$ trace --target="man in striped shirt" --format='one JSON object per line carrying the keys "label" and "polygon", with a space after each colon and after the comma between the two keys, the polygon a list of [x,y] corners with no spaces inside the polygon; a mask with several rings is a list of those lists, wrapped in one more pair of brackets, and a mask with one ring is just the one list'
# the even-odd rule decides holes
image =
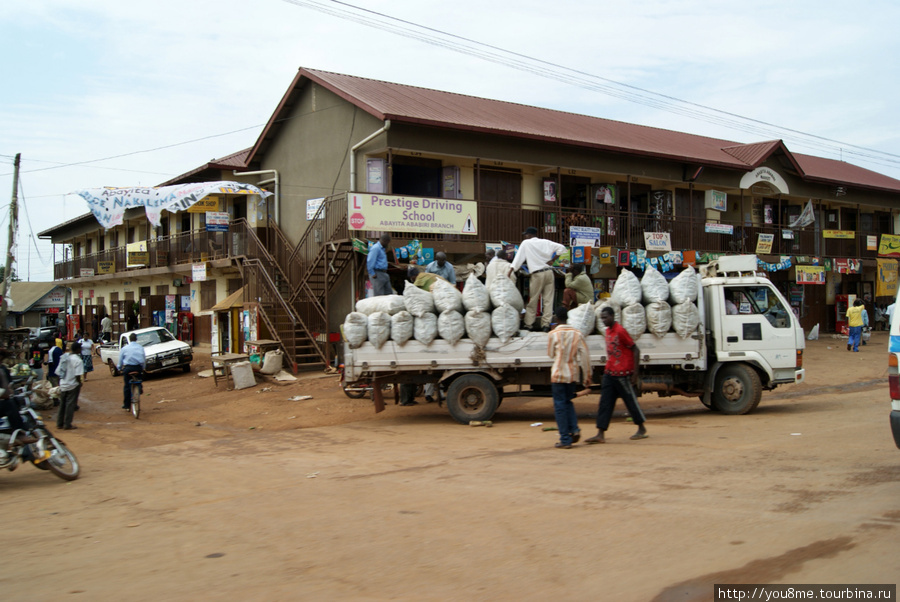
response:
{"label": "man in striped shirt", "polygon": [[551,386],[554,404],[554,409],[560,440],[554,447],[568,449],[581,438],[577,422],[577,418],[572,400],[579,382],[588,387],[591,382],[590,354],[584,338],[579,330],[567,324],[568,310],[559,306],[554,312],[558,325],[548,334],[548,355],[553,361],[551,369]]}

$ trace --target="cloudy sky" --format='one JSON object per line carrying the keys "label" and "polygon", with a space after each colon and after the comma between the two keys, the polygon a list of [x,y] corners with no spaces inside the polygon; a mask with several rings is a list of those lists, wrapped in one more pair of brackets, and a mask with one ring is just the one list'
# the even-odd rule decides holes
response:
{"label": "cloudy sky", "polygon": [[[897,110],[900,4],[891,1],[837,2],[830,0],[758,1],[750,4],[699,0],[647,0],[643,2],[500,0],[496,1],[352,0],[347,5],[326,0],[158,0],[149,3],[114,0],[22,0],[0,3],[0,77],[0,251],[6,251],[13,155],[22,154],[17,270],[22,279],[51,280],[53,248],[35,234],[88,211],[74,190],[107,186],[154,185],[220,157],[252,145],[300,66],[498,99],[744,142],[782,138],[791,151],[842,159],[900,179],[900,117]],[[361,11],[355,6],[431,29],[421,29]],[[359,21],[388,23],[376,29]],[[480,47],[460,38],[490,44]]]}

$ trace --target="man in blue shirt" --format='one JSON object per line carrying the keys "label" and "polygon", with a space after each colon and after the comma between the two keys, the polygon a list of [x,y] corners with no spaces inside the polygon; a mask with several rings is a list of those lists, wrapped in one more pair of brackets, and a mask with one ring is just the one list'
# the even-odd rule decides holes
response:
{"label": "man in blue shirt", "polygon": [[454,267],[450,263],[446,261],[446,254],[443,252],[438,252],[435,256],[435,261],[428,264],[425,271],[428,273],[432,273],[440,276],[452,284],[456,285],[456,279]]}
{"label": "man in blue shirt", "polygon": [[390,235],[385,233],[380,237],[379,242],[375,243],[369,251],[367,259],[367,269],[372,287],[374,296],[392,295],[392,290],[387,270],[388,268],[387,253],[391,240]]}
{"label": "man in blue shirt", "polygon": [[124,395],[122,408],[126,410],[131,410],[131,374],[139,374],[146,368],[146,358],[143,346],[137,343],[137,337],[134,332],[129,335],[129,344],[120,350],[120,355],[118,365],[118,370],[122,373],[124,385],[123,390]]}

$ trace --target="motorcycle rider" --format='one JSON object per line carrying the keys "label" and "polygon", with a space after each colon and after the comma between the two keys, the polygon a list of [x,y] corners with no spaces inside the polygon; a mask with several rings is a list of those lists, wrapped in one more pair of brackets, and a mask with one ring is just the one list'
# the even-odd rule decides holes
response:
{"label": "motorcycle rider", "polygon": [[12,397],[12,381],[9,369],[6,363],[11,356],[11,354],[7,348],[0,346],[0,392],[0,416],[6,417],[10,425],[13,430],[19,430],[16,442],[20,444],[27,444],[34,443],[38,440],[24,432],[25,427],[23,422],[16,402]]}
{"label": "motorcycle rider", "polygon": [[129,343],[121,349],[117,368],[122,373],[124,382],[123,393],[123,410],[131,410],[131,374],[139,374],[146,368],[146,358],[143,346],[136,342],[137,338],[136,334],[132,332],[129,336]]}

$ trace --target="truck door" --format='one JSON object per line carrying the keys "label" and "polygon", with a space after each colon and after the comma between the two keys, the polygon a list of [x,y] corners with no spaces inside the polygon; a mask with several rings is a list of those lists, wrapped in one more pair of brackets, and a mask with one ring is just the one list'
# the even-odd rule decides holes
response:
{"label": "truck door", "polygon": [[765,284],[758,283],[752,284],[726,286],[720,289],[724,297],[725,315],[722,316],[722,334],[720,348],[732,357],[736,354],[752,354],[761,356],[774,370],[789,368],[793,370],[796,366],[796,344],[793,312],[788,309],[783,299],[774,288]]}

